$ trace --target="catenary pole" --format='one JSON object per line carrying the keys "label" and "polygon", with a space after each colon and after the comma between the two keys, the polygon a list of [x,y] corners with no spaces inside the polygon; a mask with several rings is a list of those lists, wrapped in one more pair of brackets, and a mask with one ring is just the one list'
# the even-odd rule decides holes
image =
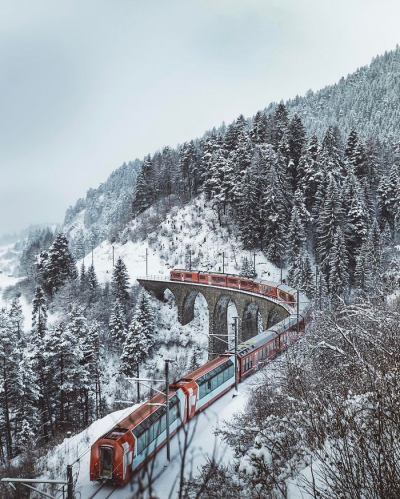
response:
{"label": "catenary pole", "polygon": [[235,363],[234,367],[235,373],[235,391],[238,391],[237,371],[237,341],[238,327],[238,323],[239,317],[234,317],[234,341],[235,359]]}

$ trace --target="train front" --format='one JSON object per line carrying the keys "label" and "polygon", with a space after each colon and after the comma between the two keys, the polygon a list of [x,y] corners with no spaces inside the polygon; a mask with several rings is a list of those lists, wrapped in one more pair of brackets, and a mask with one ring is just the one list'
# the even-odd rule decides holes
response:
{"label": "train front", "polygon": [[123,485],[130,479],[132,463],[134,442],[130,432],[123,428],[119,429],[115,428],[96,442],[91,448],[90,471],[90,481],[104,481],[112,483],[119,486]]}

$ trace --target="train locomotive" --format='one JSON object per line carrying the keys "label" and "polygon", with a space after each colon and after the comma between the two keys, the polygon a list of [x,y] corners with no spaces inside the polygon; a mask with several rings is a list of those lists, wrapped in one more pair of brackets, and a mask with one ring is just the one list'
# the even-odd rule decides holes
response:
{"label": "train locomotive", "polygon": [[[169,385],[169,432],[171,437],[185,424],[232,388],[235,384],[235,377],[240,382],[280,352],[286,349],[291,342],[295,340],[298,334],[304,331],[309,305],[305,296],[301,295],[299,313],[293,314],[269,329],[238,345],[236,351],[227,351],[175,382]],[[91,447],[90,476],[91,481],[109,482],[119,486],[125,485],[158,451],[166,442],[167,437],[166,420],[166,396],[160,392],[144,403],[97,440]],[[170,279],[212,285],[220,285],[267,295],[266,288],[270,295],[291,305],[295,305],[294,290],[284,286],[222,274],[172,270]],[[235,355],[237,370],[235,374]]]}

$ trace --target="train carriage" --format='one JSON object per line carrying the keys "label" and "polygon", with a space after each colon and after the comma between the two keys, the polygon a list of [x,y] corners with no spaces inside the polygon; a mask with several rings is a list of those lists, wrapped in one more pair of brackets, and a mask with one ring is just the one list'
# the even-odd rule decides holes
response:
{"label": "train carriage", "polygon": [[277,295],[278,299],[280,299],[288,303],[292,306],[295,306],[296,302],[296,300],[295,296],[297,292],[298,291],[289,286],[282,284],[281,284],[277,286]]}
{"label": "train carriage", "polygon": [[175,389],[181,388],[185,393],[188,399],[188,417],[191,418],[196,413],[206,408],[231,388],[235,383],[234,361],[235,357],[229,354],[220,356],[208,362],[171,386]]}
{"label": "train carriage", "polygon": [[260,285],[260,293],[266,296],[271,296],[269,297],[277,298],[277,288],[276,283],[275,283],[268,281],[261,280],[259,281]]}
{"label": "train carriage", "polygon": [[[143,404],[94,443],[91,449],[90,472],[90,481],[108,481],[117,485],[124,485],[131,478],[132,474],[141,468],[166,442],[166,414],[165,395],[158,394]],[[182,390],[171,390],[169,398],[169,427],[171,437],[186,421],[186,397]]]}
{"label": "train carriage", "polygon": [[170,276],[171,280],[177,280],[187,282],[198,282],[199,280],[199,271],[190,271],[177,269],[170,272]]}
{"label": "train carriage", "polygon": [[208,275],[207,273],[208,279],[207,283],[210,285],[219,286],[227,286],[227,274],[219,273],[209,273]]}
{"label": "train carriage", "polygon": [[279,336],[274,330],[268,330],[257,335],[251,339],[244,342],[239,345],[237,351],[239,366],[239,379],[242,380],[275,356],[279,350]]}

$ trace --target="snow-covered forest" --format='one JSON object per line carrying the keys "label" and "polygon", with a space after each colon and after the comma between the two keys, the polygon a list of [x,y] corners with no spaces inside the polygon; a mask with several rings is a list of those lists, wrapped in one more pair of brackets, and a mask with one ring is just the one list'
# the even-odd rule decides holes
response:
{"label": "snow-covered forest", "polygon": [[[278,362],[273,375],[259,376],[245,411],[219,429],[220,438],[231,446],[233,459],[220,462],[210,456],[204,467],[181,482],[178,497],[217,498],[223,489],[227,498],[290,498],[289,481],[295,481],[308,498],[394,498],[399,496],[399,445],[398,302],[396,298],[400,285],[400,146],[398,89],[400,78],[400,47],[332,86],[286,103],[272,104],[249,119],[241,115],[232,123],[208,131],[202,138],[156,152],[123,165],[66,212],[63,227],[36,230],[11,249],[20,257],[12,272],[19,280],[1,291],[5,306],[0,312],[0,455],[1,475],[42,475],[39,459],[71,433],[76,434],[110,412],[121,408],[120,399],[142,400],[146,393],[133,393],[124,377],[140,374],[160,376],[163,352],[174,350],[179,361],[172,376],[178,378],[207,359],[207,309],[199,297],[194,324],[183,327],[176,323],[176,308],[170,295],[162,304],[140,289],[134,279],[147,271],[163,275],[173,267],[221,270],[222,258],[227,257],[226,271],[279,281],[281,274],[287,283],[303,290],[314,303],[314,318],[304,338]],[[0,488],[2,497],[30,497],[28,492]],[[23,317],[22,303],[29,304],[30,317]]]}

